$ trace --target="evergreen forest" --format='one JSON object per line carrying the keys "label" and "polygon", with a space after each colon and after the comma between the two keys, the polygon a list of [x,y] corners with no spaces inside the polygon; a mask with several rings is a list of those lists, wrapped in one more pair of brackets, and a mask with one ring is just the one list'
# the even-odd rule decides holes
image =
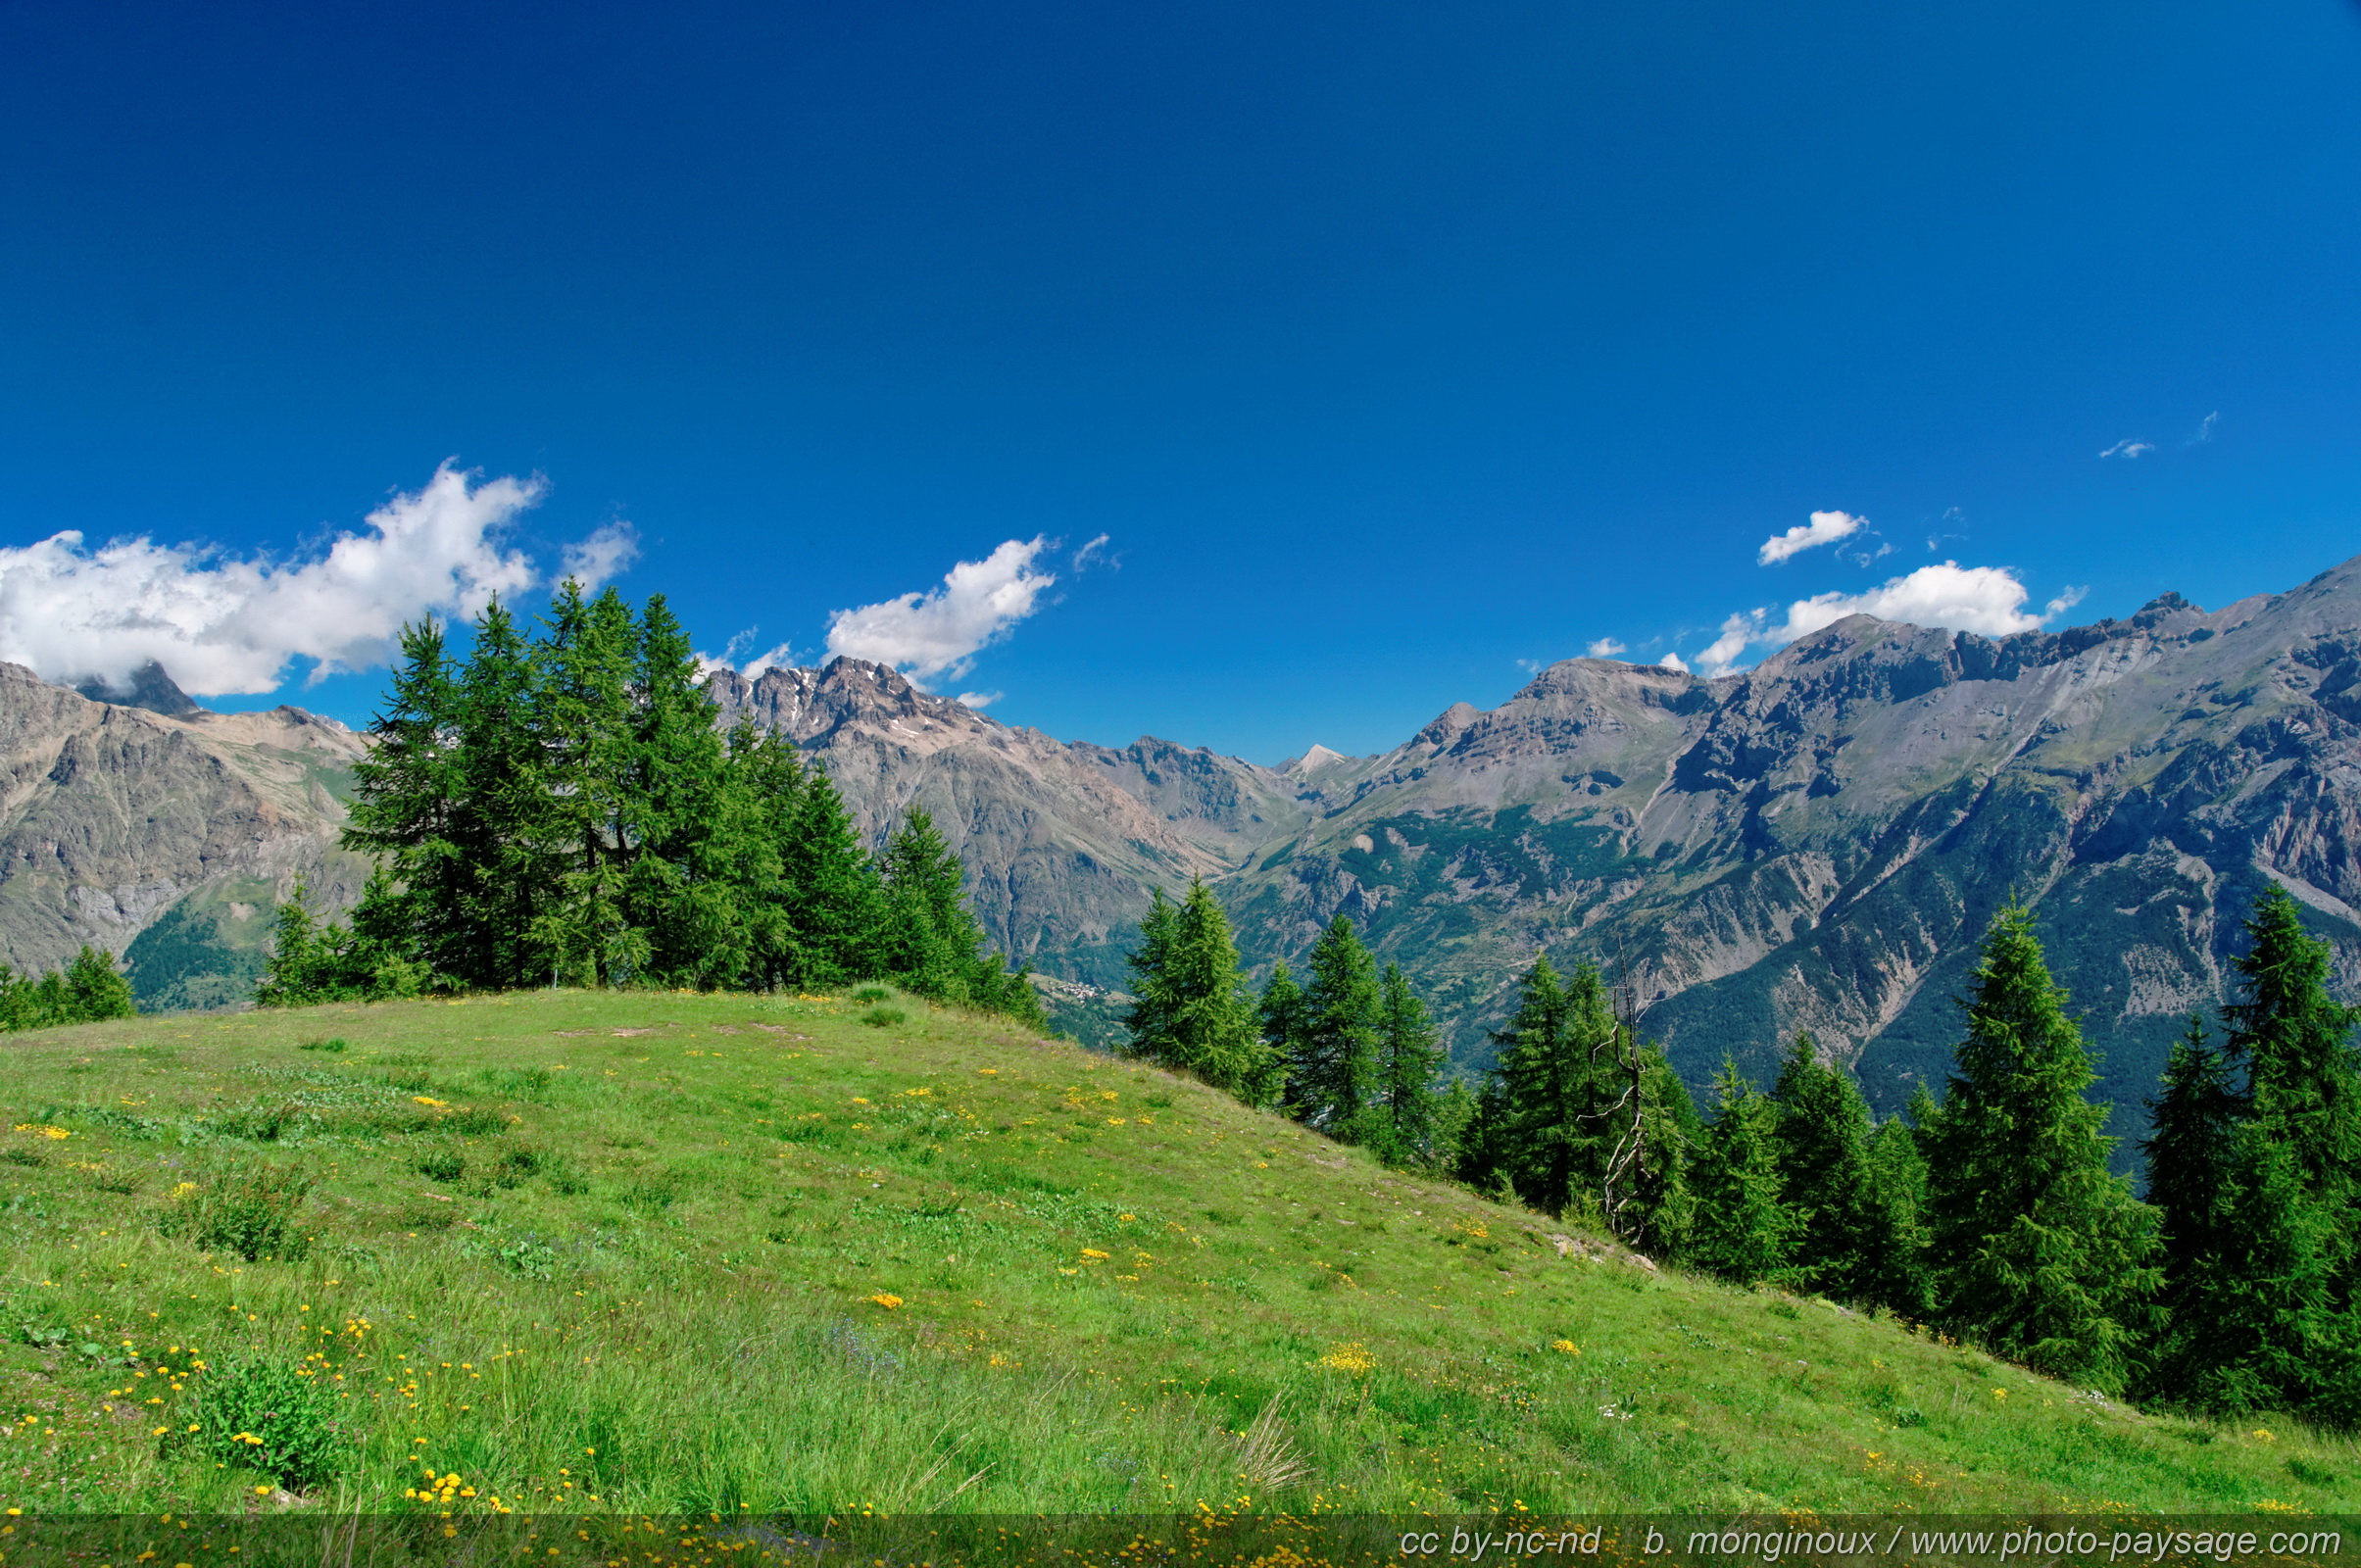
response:
{"label": "evergreen forest", "polygon": [[1443,1056],[1421,1002],[1392,965],[1382,970],[1342,914],[1311,946],[1300,976],[1282,963],[1253,992],[1219,903],[1198,882],[1178,902],[1157,895],[1133,956],[1132,1051],[1400,1165],[1426,1169],[1727,1282],[1785,1288],[1920,1324],[2082,1387],[2215,1415],[2287,1410],[2338,1429],[2361,1424],[2361,1230],[2353,1199],[2361,1158],[2361,1068],[2351,1039],[2361,1013],[2330,996],[2331,949],[2303,930],[2293,899],[2273,885],[2254,904],[2218,1037],[2193,1017],[2150,1107],[2143,1199],[2110,1169],[2109,1106],[2090,1101],[2092,1059],[2022,906],[2003,907],[1984,934],[1947,1083],[1918,1087],[1904,1114],[1878,1121],[1848,1071],[1798,1034],[1767,1089],[1725,1060],[1702,1109],[1591,964],[1562,973],[1542,956],[1525,972],[1481,1082],[1440,1078]]}

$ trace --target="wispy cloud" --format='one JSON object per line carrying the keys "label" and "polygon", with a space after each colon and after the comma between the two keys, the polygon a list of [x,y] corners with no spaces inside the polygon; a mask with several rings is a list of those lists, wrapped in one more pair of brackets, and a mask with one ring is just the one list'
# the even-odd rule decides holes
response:
{"label": "wispy cloud", "polygon": [[1589,657],[1597,659],[1605,659],[1620,655],[1627,651],[1627,645],[1611,636],[1604,636],[1594,641],[1587,646],[1586,652]]}
{"label": "wispy cloud", "polygon": [[1811,512],[1808,520],[1767,540],[1758,549],[1758,564],[1766,565],[1782,563],[1804,551],[1844,539],[1866,525],[1867,519],[1839,511]]}
{"label": "wispy cloud", "polygon": [[2068,587],[2045,605],[2043,620],[2055,618],[2064,614],[2076,607],[2088,596],[2089,588],[2085,585]]}
{"label": "wispy cloud", "polygon": [[970,709],[979,710],[1000,700],[1005,697],[1005,692],[998,690],[982,693],[975,692],[959,693],[956,699],[958,703]]}
{"label": "wispy cloud", "polygon": [[2156,451],[2154,444],[2128,438],[2116,443],[2098,454],[2101,460],[2117,458],[2133,460]]}
{"label": "wispy cloud", "polygon": [[1041,608],[1056,576],[1031,569],[1036,557],[1053,546],[1039,535],[1030,541],[1007,540],[981,562],[959,562],[934,590],[910,592],[877,604],[836,612],[831,617],[826,640],[826,653],[893,665],[920,683],[937,675],[963,676],[977,652],[1010,634],[1014,626]]}
{"label": "wispy cloud", "polygon": [[2186,444],[2193,446],[2211,442],[2215,435],[2220,416],[2217,410],[2205,416]]}
{"label": "wispy cloud", "polygon": [[1724,674],[1733,667],[1751,644],[1762,640],[1765,610],[1758,609],[1748,612],[1736,612],[1726,618],[1715,641],[1697,656],[1697,669],[1710,678]]}
{"label": "wispy cloud", "polygon": [[1093,565],[1103,564],[1119,569],[1120,560],[1108,554],[1107,548],[1111,537],[1103,531],[1074,552],[1069,563],[1071,569],[1078,574]]}
{"label": "wispy cloud", "polygon": [[[531,560],[498,540],[505,529],[547,491],[540,477],[483,479],[446,464],[418,491],[400,493],[312,558],[281,564],[263,555],[237,559],[198,545],[159,545],[145,535],[89,549],[79,531],[66,531],[25,547],[0,549],[0,655],[56,681],[120,680],[150,659],[159,662],[184,689],[199,695],[263,693],[280,686],[292,660],[313,660],[312,679],[384,663],[402,624],[431,613],[472,615],[496,594],[516,594],[538,581]],[[586,562],[620,569],[630,525],[617,521],[578,545]]]}
{"label": "wispy cloud", "polygon": [[585,591],[596,590],[628,568],[641,553],[637,531],[629,522],[618,520],[603,525],[581,540],[564,547],[561,576],[575,578]]}
{"label": "wispy cloud", "polygon": [[733,669],[751,682],[773,668],[794,667],[799,659],[790,644],[783,642],[760,654],[748,655],[757,638],[758,628],[749,627],[733,636],[718,656],[696,652],[701,677],[722,669]]}

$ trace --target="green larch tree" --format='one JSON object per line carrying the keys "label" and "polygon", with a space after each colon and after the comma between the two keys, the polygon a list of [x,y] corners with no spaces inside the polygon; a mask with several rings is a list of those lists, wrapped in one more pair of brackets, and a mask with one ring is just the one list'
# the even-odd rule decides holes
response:
{"label": "green larch tree", "polygon": [[2079,1029],[2065,1012],[2066,994],[2051,980],[2027,910],[2013,904],[1995,915],[1983,941],[1966,1010],[1967,1037],[1957,1048],[1946,1095],[1924,1131],[1929,1174],[1928,1220],[1941,1319],[1956,1331],[2047,1374],[2104,1390],[2119,1390],[2134,1371],[2159,1271],[2153,1266],[2155,1217],[2108,1168],[2107,1108],[2085,1098],[2094,1075]]}

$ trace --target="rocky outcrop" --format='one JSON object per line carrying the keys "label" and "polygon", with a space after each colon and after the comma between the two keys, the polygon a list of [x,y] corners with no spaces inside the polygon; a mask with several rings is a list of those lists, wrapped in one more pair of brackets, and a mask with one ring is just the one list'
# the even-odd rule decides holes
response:
{"label": "rocky outcrop", "polygon": [[[189,706],[177,714],[87,698],[13,664],[0,664],[0,960],[20,969],[54,968],[85,943],[132,957],[134,985],[140,984],[138,943],[169,910],[180,909],[180,942],[199,951],[194,969],[237,967],[267,935],[271,907],[304,878],[329,906],[351,903],[367,867],[332,848],[364,742],[344,726],[289,707],[251,714],[216,714]],[[159,669],[142,689],[161,706],[171,680]]]}

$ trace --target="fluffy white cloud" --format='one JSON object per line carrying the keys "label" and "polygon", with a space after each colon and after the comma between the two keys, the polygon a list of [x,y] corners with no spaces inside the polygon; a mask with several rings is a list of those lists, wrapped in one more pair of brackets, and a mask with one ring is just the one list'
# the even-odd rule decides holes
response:
{"label": "fluffy white cloud", "polygon": [[1865,526],[1868,519],[1839,511],[1820,511],[1811,513],[1807,523],[1796,525],[1767,540],[1758,549],[1758,564],[1767,565],[1784,562],[1804,551],[1845,538]]}
{"label": "fluffy white cloud", "polygon": [[603,525],[582,540],[566,546],[563,553],[561,576],[576,578],[585,592],[597,589],[627,568],[640,554],[637,532],[629,522],[619,520]]}
{"label": "fluffy white cloud", "polygon": [[955,700],[959,704],[970,709],[979,710],[1000,700],[1005,696],[1005,692],[996,690],[989,692],[968,692],[959,694]]}
{"label": "fluffy white cloud", "polygon": [[1598,639],[1588,645],[1586,651],[1589,657],[1599,659],[1611,658],[1627,651],[1627,645],[1609,635]]}
{"label": "fluffy white cloud", "polygon": [[1658,662],[1658,667],[1682,673],[1688,673],[1691,666],[1675,653],[1667,652]]}
{"label": "fluffy white cloud", "polygon": [[1996,637],[2038,629],[2045,619],[2024,612],[2028,590],[2007,567],[1962,567],[1949,561],[1922,567],[1859,594],[1827,593],[1792,604],[1785,624],[1772,630],[1764,640],[1783,645],[1855,612],[1919,625],[1964,630]]}
{"label": "fluffy white cloud", "polygon": [[2098,454],[2101,460],[2112,458],[2135,459],[2156,450],[2153,444],[2127,438],[2118,442]]}
{"label": "fluffy white cloud", "polygon": [[1710,677],[1728,673],[1754,647],[1780,647],[1854,613],[1912,624],[1969,631],[1995,637],[2035,630],[2078,605],[2086,590],[2068,588],[2036,616],[2024,608],[2030,592],[2008,567],[1962,567],[1950,561],[1920,568],[1858,594],[1831,592],[1791,603],[1784,621],[1773,625],[1765,609],[1727,616],[1715,641],[1697,657],[1698,671]]}
{"label": "fluffy white cloud", "polygon": [[[547,488],[540,478],[478,480],[445,463],[420,490],[397,495],[313,559],[280,565],[264,556],[240,560],[191,545],[160,546],[147,536],[87,548],[79,531],[67,531],[23,548],[0,548],[0,658],[28,665],[50,680],[121,679],[149,660],[158,661],[184,689],[199,695],[265,693],[280,685],[291,659],[314,660],[313,678],[380,664],[389,657],[401,625],[431,612],[472,616],[494,595],[523,591],[537,580],[531,561],[495,537]],[[595,560],[619,567],[628,525],[616,523],[585,542]]]}
{"label": "fluffy white cloud", "polygon": [[877,604],[834,612],[825,644],[829,655],[853,657],[898,667],[919,682],[938,674],[964,675],[977,651],[1008,635],[1015,625],[1038,610],[1057,577],[1031,569],[1035,558],[1052,545],[1039,535],[1030,541],[1007,540],[982,562],[960,562],[947,574],[942,585],[923,594],[913,591]]}

